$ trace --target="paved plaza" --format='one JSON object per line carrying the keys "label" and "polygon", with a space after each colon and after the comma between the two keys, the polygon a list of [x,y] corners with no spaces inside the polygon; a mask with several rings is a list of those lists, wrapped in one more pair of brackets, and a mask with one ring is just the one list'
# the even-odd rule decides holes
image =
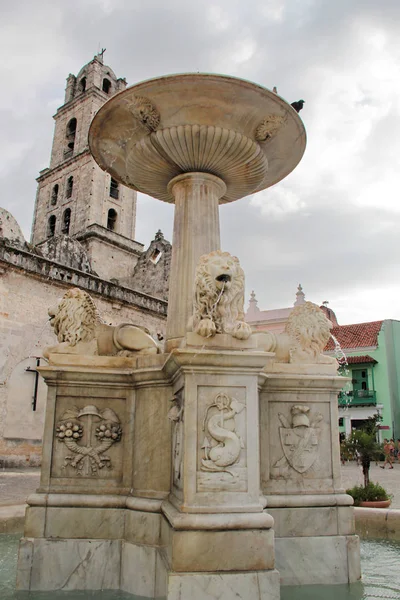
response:
{"label": "paved plaza", "polygon": [[[40,472],[39,468],[19,471],[7,470],[0,471],[0,506],[5,506],[23,504],[29,494],[35,491],[39,484]],[[393,469],[382,469],[373,462],[370,472],[371,480],[376,483],[380,483],[388,492],[393,495],[391,508],[400,509],[400,464],[396,463]],[[361,467],[357,466],[354,462],[349,462],[342,466],[342,470],[343,484],[345,488],[362,483],[363,479]]]}

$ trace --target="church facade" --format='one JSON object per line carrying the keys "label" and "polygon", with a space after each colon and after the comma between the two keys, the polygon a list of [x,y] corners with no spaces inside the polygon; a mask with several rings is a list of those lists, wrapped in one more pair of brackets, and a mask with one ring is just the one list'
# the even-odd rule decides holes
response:
{"label": "church facade", "polygon": [[103,63],[103,54],[98,54],[75,76],[70,74],[67,79],[64,104],[57,110],[50,166],[39,173],[31,240],[26,242],[16,221],[6,210],[0,208],[0,323],[2,334],[0,344],[0,466],[40,465],[41,445],[46,389],[36,369],[43,363],[42,349],[55,343],[47,312],[70,287],[79,287],[91,294],[105,322],[112,325],[128,322],[147,327],[153,336],[162,337],[166,320],[171,246],[159,230],[147,250],[135,238],[136,208],[136,192],[121,185],[98,167],[90,153],[87,140],[90,124],[97,111],[110,97],[127,87],[125,79],[117,78],[113,71]]}

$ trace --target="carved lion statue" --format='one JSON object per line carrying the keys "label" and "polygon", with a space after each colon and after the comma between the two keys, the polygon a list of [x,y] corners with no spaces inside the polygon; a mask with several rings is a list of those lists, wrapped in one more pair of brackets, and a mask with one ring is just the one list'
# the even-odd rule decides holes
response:
{"label": "carved lion statue", "polygon": [[267,351],[275,352],[277,362],[283,362],[310,364],[333,364],[337,363],[335,358],[324,355],[323,351],[331,335],[332,324],[318,306],[311,302],[306,302],[293,309],[287,321],[284,333],[276,334],[269,332],[255,334],[258,346]]}
{"label": "carved lion statue", "polygon": [[124,323],[117,326],[106,325],[101,318],[91,296],[86,292],[77,288],[73,288],[66,292],[58,305],[49,309],[50,322],[57,337],[59,344],[45,349],[44,355],[47,359],[51,353],[57,353],[87,355],[116,356],[131,356],[137,353],[156,353],[160,351],[158,345],[146,329],[128,323]]}
{"label": "carved lion statue", "polygon": [[244,273],[237,258],[225,252],[218,250],[202,256],[196,268],[194,286],[194,308],[193,317],[189,326],[194,332],[204,337],[211,337],[218,333],[227,333],[238,339],[248,339],[251,334],[251,328],[244,320]]}

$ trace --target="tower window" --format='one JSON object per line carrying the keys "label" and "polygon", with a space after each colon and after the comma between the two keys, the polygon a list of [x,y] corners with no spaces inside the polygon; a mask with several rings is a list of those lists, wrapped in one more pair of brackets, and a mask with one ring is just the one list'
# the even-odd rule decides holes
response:
{"label": "tower window", "polygon": [[62,233],[66,234],[67,235],[69,234],[71,217],[71,210],[72,209],[68,208],[64,211],[63,218]]}
{"label": "tower window", "polygon": [[57,184],[55,184],[52,190],[51,199],[51,205],[56,205],[58,199],[59,185]]}
{"label": "tower window", "polygon": [[48,221],[48,224],[47,237],[53,237],[55,234],[56,221],[56,217],[55,215],[51,215]]}
{"label": "tower window", "polygon": [[106,93],[107,95],[110,91],[111,87],[111,83],[109,79],[105,78],[103,80],[102,87],[102,91]]}
{"label": "tower window", "polygon": [[117,212],[113,209],[109,209],[108,213],[107,222],[107,229],[112,230],[110,231],[115,231],[117,218]]}
{"label": "tower window", "polygon": [[73,189],[73,176],[70,176],[67,181],[66,192],[66,198],[71,198]]}
{"label": "tower window", "polygon": [[119,191],[118,187],[119,185],[117,181],[111,177],[109,194],[112,198],[117,199],[119,198]]}
{"label": "tower window", "polygon": [[87,82],[86,77],[84,77],[80,80],[79,87],[80,92],[85,92],[86,90],[86,86]]}
{"label": "tower window", "polygon": [[67,127],[66,134],[67,148],[64,153],[64,155],[66,158],[72,155],[74,148],[76,133],[77,126],[77,122],[76,118],[73,118],[68,122]]}

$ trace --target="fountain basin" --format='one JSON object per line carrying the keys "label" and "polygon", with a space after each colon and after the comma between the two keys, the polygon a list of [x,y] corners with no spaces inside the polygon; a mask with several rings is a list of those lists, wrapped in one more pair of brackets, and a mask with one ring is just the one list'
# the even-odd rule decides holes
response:
{"label": "fountain basin", "polygon": [[111,98],[98,112],[90,126],[89,143],[92,153],[99,166],[125,185],[164,201],[174,202],[174,196],[168,186],[169,181],[178,175],[190,172],[203,172],[217,176],[225,182],[226,190],[219,203],[230,202],[273,185],[288,175],[300,161],[305,150],[306,138],[304,126],[296,111],[284,100],[273,92],[251,82],[228,76],[189,73],[162,77],[142,82]]}

